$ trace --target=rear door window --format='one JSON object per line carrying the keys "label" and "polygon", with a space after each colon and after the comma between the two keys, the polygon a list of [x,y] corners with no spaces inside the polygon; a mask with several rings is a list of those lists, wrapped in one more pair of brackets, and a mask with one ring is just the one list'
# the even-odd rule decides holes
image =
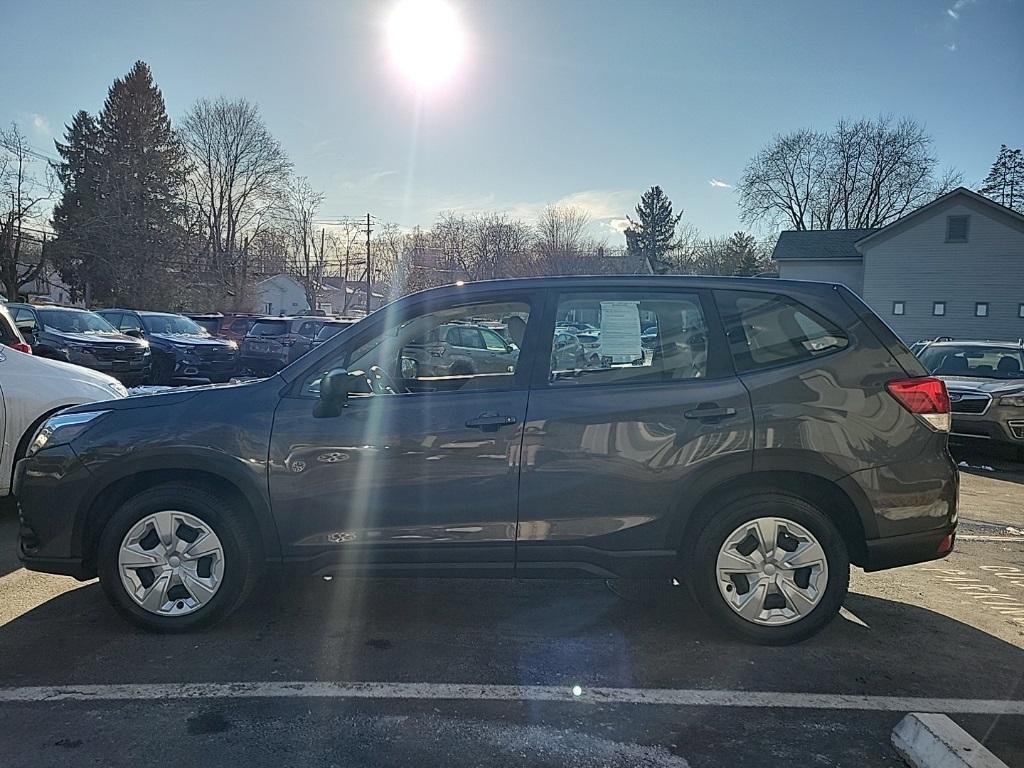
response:
{"label": "rear door window", "polygon": [[142,326],[137,316],[126,312],[121,319],[118,328],[123,331],[133,330],[140,331],[142,330]]}
{"label": "rear door window", "polygon": [[300,326],[298,330],[299,335],[309,338],[313,338],[324,324],[319,321],[305,321]]}
{"label": "rear door window", "polygon": [[848,346],[848,338],[837,326],[797,301],[779,294],[735,291],[716,291],[715,293],[737,371],[742,372],[813,359],[844,349]]}
{"label": "rear door window", "polygon": [[[593,327],[594,343],[584,351],[573,334],[561,331],[553,333],[553,347],[550,359],[549,380],[552,385],[650,383],[708,378],[708,330],[699,295],[692,293],[595,292],[562,294],[556,312],[556,327],[565,328]],[[642,345],[642,329],[655,324],[662,329],[661,339],[654,348]]]}

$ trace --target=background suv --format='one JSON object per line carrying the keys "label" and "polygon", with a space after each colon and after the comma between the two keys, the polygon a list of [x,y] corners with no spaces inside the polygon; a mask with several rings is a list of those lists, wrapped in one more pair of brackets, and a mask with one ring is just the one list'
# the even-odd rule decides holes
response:
{"label": "background suv", "polygon": [[[44,423],[16,470],[23,562],[31,569],[99,579],[110,600],[126,617],[153,630],[182,631],[224,617],[243,601],[268,565],[319,574],[678,578],[689,585],[701,607],[724,626],[757,642],[780,644],[805,639],[833,619],[847,592],[850,563],[871,571],[943,557],[952,549],[957,521],[957,469],[948,452],[949,405],[945,389],[864,304],[844,286],[784,280],[671,277],[576,277],[495,281],[444,287],[406,296],[336,335],[276,375],[240,385],[163,393],[65,410],[75,423]],[[450,329],[477,330],[502,326],[518,348],[491,372],[435,378],[406,363],[413,350],[447,342]],[[556,319],[591,322],[601,333],[601,365],[563,369],[551,364]],[[654,349],[642,348],[642,328],[659,328]]]}
{"label": "background suv", "polygon": [[237,373],[238,365],[238,347],[234,342],[212,336],[194,321],[184,315],[126,309],[105,309],[98,313],[123,333],[146,340],[152,352],[152,365],[149,382],[160,386],[183,381],[226,382]]}
{"label": "background suv", "polygon": [[8,307],[18,328],[32,347],[34,355],[87,367],[113,376],[128,386],[138,385],[146,381],[150,370],[151,353],[147,342],[119,332],[103,318],[95,313],[76,308],[9,303]]}
{"label": "background suv", "polygon": [[495,330],[475,323],[457,323],[437,326],[422,338],[411,341],[405,348],[403,364],[415,371],[414,377],[463,376],[488,373],[509,373],[518,357],[518,350]]}
{"label": "background suv", "polygon": [[329,318],[317,316],[302,316],[300,317],[267,317],[257,319],[250,327],[241,344],[241,366],[258,375],[269,375],[281,369],[309,351],[317,334],[324,325],[329,322]]}
{"label": "background suv", "polygon": [[1012,447],[1020,461],[1024,461],[1024,346],[1020,343],[1004,343],[985,341],[948,341],[928,343],[918,354],[923,364],[934,374],[945,381],[951,402],[953,434],[959,438],[988,441]]}

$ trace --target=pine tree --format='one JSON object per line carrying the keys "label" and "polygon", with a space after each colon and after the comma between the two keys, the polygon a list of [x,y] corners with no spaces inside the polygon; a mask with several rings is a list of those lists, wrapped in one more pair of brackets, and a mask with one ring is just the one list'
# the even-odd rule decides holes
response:
{"label": "pine tree", "polygon": [[742,231],[738,231],[729,237],[725,244],[725,250],[730,263],[737,264],[733,275],[740,276],[755,276],[764,271],[765,261],[753,235]]}
{"label": "pine tree", "polygon": [[101,255],[112,268],[113,282],[108,299],[139,306],[168,306],[175,301],[174,269],[181,266],[183,206],[183,182],[187,168],[184,150],[171,127],[161,90],[154,84],[150,68],[139,60],[125,77],[115,80],[109,91],[98,122],[101,166],[99,218],[104,228],[105,253]]}
{"label": "pine tree", "polygon": [[64,161],[55,165],[55,170],[63,188],[60,199],[54,207],[52,224],[58,235],[51,252],[54,264],[62,279],[69,286],[72,301],[84,298],[87,304],[91,301],[91,286],[103,282],[103,263],[97,258],[98,204],[100,169],[99,129],[95,119],[85,111],[79,111],[65,127],[65,144],[55,140],[56,149]]}
{"label": "pine tree", "polygon": [[637,222],[630,218],[630,226],[625,232],[627,251],[632,255],[638,255],[646,259],[655,273],[663,275],[672,267],[666,257],[676,242],[676,227],[682,216],[682,211],[674,216],[671,202],[660,186],[653,186],[643,194],[636,208]]}
{"label": "pine tree", "polygon": [[989,172],[978,191],[982,194],[999,203],[1014,210],[1024,213],[1024,152],[1020,149],[1010,149],[1007,145],[1003,144]]}

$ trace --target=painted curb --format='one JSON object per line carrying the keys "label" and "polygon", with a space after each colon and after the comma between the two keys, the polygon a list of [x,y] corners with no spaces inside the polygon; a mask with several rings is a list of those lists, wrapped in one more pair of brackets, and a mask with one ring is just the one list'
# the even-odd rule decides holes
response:
{"label": "painted curb", "polygon": [[914,768],[1008,768],[1003,762],[945,715],[930,713],[909,713],[894,728],[891,737],[893,746],[906,763]]}

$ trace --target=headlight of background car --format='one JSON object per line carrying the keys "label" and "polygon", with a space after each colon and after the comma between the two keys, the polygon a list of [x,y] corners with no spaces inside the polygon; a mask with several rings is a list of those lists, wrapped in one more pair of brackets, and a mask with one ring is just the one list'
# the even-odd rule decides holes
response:
{"label": "headlight of background car", "polygon": [[1021,394],[1002,396],[999,401],[999,405],[1004,406],[1024,407],[1024,393]]}
{"label": "headlight of background car", "polygon": [[73,414],[57,415],[47,419],[36,432],[28,448],[26,456],[30,457],[37,453],[45,447],[52,447],[62,445],[67,443],[85,431],[92,422],[110,411],[94,411]]}

